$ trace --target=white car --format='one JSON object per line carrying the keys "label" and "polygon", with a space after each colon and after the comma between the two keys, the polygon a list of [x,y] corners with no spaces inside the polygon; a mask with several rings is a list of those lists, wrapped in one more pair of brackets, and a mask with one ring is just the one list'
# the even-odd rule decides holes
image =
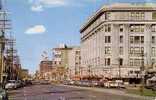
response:
{"label": "white car", "polygon": [[15,80],[9,80],[9,82],[5,85],[5,89],[16,89],[17,88],[17,84]]}

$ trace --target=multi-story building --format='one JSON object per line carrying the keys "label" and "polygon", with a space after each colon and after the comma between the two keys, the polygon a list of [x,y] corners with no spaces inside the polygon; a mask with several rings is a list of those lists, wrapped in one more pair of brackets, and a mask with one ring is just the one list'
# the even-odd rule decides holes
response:
{"label": "multi-story building", "polygon": [[77,80],[81,79],[80,78],[80,72],[81,58],[80,51],[80,47],[72,47],[72,50],[69,51],[68,57],[68,61],[69,75],[70,79]]}
{"label": "multi-story building", "polygon": [[69,62],[67,61],[69,61],[68,58],[69,51],[73,49],[71,47],[67,47],[64,43],[63,45],[61,45],[57,48],[53,48],[53,64],[56,68],[58,70],[56,70],[58,73],[57,77],[59,81],[60,80],[67,79],[68,75],[67,74],[69,70],[68,69]]}
{"label": "multi-story building", "polygon": [[114,78],[118,77],[127,78],[134,78],[138,77],[139,78],[141,68],[145,67],[145,69],[148,69],[154,65],[155,65],[156,61],[156,7],[151,5],[145,4],[141,4],[119,3],[115,3],[117,4],[106,5],[104,6],[91,16],[81,28],[80,30],[81,34],[81,54],[83,71],[83,75],[88,75],[91,73],[92,75],[108,77],[109,78]]}
{"label": "multi-story building", "polygon": [[44,79],[50,79],[50,75],[48,74],[50,74],[53,67],[53,61],[52,61],[46,60],[48,61],[41,61],[40,64],[40,77]]}

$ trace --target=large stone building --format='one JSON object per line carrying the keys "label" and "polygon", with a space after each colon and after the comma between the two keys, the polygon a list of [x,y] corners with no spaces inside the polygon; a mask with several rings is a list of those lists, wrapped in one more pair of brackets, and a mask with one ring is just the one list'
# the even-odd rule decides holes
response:
{"label": "large stone building", "polygon": [[110,78],[116,78],[121,76],[123,78],[139,78],[140,76],[140,72],[141,68],[144,68],[141,66],[145,66],[145,69],[150,69],[150,68],[155,66],[156,60],[156,7],[151,5],[145,4],[139,4],[119,3],[115,3],[117,4],[106,5],[104,6],[91,16],[81,28],[80,30],[81,34],[81,53],[83,73],[84,76],[90,74],[98,76],[102,76]]}

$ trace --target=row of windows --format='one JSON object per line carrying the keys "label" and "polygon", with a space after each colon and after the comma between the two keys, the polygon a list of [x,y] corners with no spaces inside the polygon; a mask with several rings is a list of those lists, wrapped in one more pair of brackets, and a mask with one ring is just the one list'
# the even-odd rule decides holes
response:
{"label": "row of windows", "polygon": [[[138,12],[119,12],[117,16],[119,16],[115,19],[125,20],[124,19],[139,20],[144,20],[145,18],[145,12],[141,12],[137,11]],[[107,12],[105,15],[105,20],[110,20],[111,18],[111,12]]]}
{"label": "row of windows", "polygon": [[136,24],[130,26],[130,32],[144,32],[144,25],[134,25]]}
{"label": "row of windows", "polygon": [[[106,46],[105,49],[105,54],[111,54],[111,47],[110,46]],[[122,55],[123,55],[124,49],[123,51],[123,47],[119,47],[119,54]]]}
{"label": "row of windows", "polygon": [[130,43],[135,43],[136,44],[140,43],[144,43],[144,36],[130,36]]}
{"label": "row of windows", "polygon": [[[142,53],[144,53],[144,47],[130,47],[129,53],[130,55],[141,56]],[[111,54],[111,47],[110,46],[106,46],[105,49],[105,54]],[[123,47],[119,47],[119,54],[122,55],[123,55],[124,51]],[[156,47],[152,47],[152,55],[155,56],[156,56]]]}
{"label": "row of windows", "polygon": [[[129,16],[131,20],[141,20],[145,19],[145,12],[127,12],[129,13],[125,14]],[[103,18],[106,20],[109,20],[111,17],[111,12],[108,12],[103,15],[105,17],[102,17],[98,19],[90,26],[92,28],[89,28],[86,30],[87,34],[90,30],[91,29],[95,28],[98,24],[99,26],[99,23],[101,23],[103,19],[100,19]],[[129,28],[131,28],[130,31],[133,32],[144,32],[144,25],[133,25]],[[152,19],[156,20],[156,12],[153,12],[152,15]],[[150,28],[152,28],[152,32],[156,32],[155,25]],[[107,32],[111,31],[111,27],[108,28],[110,29],[106,28],[105,31],[106,32]],[[119,28],[121,29],[120,32],[123,32],[123,28]],[[126,18],[124,17],[123,16],[123,14],[119,14],[121,15],[121,17]],[[109,24],[108,26],[110,26]]]}
{"label": "row of windows", "polygon": [[[141,24],[140,25],[136,24],[132,24],[131,26],[130,24],[129,31],[130,32],[134,33],[135,31],[135,33],[139,32],[140,33],[144,33],[145,29],[145,25]],[[103,31],[104,29],[104,32],[111,32],[112,29],[110,24],[106,25],[103,25],[94,32],[96,33],[100,31]],[[119,25],[119,32],[124,32],[124,27],[121,23],[121,25]],[[151,25],[151,32],[156,32],[156,25]]]}
{"label": "row of windows", "polygon": [[144,64],[144,60],[142,59],[130,59],[129,61],[129,65],[132,66],[140,66]]}
{"label": "row of windows", "polygon": [[[133,58],[135,59],[130,59],[129,61],[129,65],[132,66],[139,66],[144,65],[144,59]],[[104,65],[106,66],[110,66],[111,64],[111,59],[109,58],[105,58],[104,61]],[[118,65],[119,64],[121,67],[123,64],[123,59],[121,58],[120,57]],[[155,64],[156,62],[155,63],[156,59],[152,59],[152,64]]]}
{"label": "row of windows", "polygon": [[144,47],[130,47],[130,51],[129,49],[130,52],[128,52],[132,55],[136,55],[141,56],[142,53],[144,53]]}
{"label": "row of windows", "polygon": [[[105,43],[111,43],[111,36],[105,36]],[[123,36],[120,36],[120,43],[123,43]]]}
{"label": "row of windows", "polygon": [[145,17],[145,13],[143,12],[131,12],[131,16],[130,16],[132,20],[143,20]]}
{"label": "row of windows", "polygon": [[[132,43],[136,44],[140,43],[144,43],[144,36],[130,36],[130,43],[131,43],[134,44]],[[105,36],[105,43],[111,43],[111,36]],[[156,42],[156,37],[154,36],[152,36],[152,38],[151,42],[155,44]],[[124,43],[123,42],[124,37],[122,36],[121,35],[119,41],[120,39],[120,43]]]}

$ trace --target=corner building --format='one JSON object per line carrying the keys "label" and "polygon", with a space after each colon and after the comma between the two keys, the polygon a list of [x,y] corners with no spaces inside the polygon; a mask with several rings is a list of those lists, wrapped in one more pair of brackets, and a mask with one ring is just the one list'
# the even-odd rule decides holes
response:
{"label": "corner building", "polygon": [[156,63],[156,7],[146,4],[140,4],[120,3],[115,3],[117,4],[106,5],[104,6],[91,16],[84,24],[81,28],[80,30],[81,36],[81,54],[82,62],[81,62],[83,70],[82,75],[85,76],[87,75],[100,76],[108,78],[140,78],[140,71],[142,66],[144,65],[146,70],[155,67]]}

